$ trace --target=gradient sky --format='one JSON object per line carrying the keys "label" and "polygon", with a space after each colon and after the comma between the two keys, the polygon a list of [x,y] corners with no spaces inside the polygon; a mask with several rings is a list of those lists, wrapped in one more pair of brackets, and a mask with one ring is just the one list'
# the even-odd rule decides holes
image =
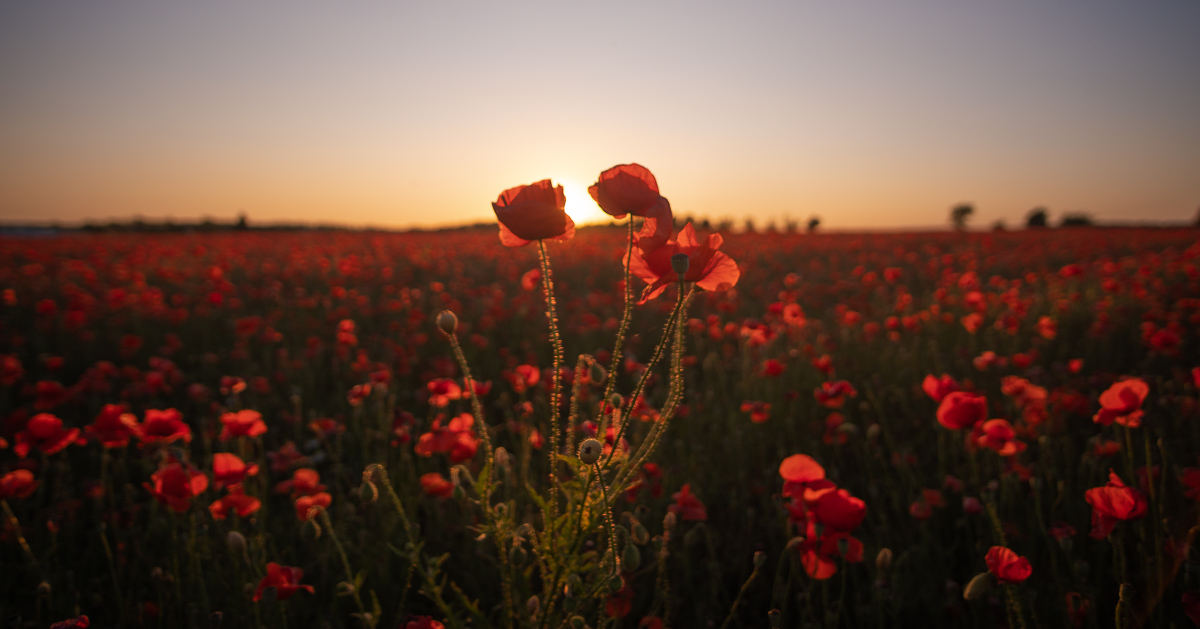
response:
{"label": "gradient sky", "polygon": [[569,211],[585,221],[596,210],[584,191],[602,169],[632,161],[651,168],[678,215],[772,221],[820,216],[825,226],[845,229],[944,226],[951,205],[972,202],[976,228],[1003,219],[1017,227],[1031,207],[1045,205],[1054,221],[1064,212],[1085,211],[1098,220],[1190,221],[1200,205],[1200,3],[1193,0],[877,0],[754,2],[614,2],[320,1],[8,0],[0,4],[0,220],[231,217],[244,210],[252,223],[296,221],[401,227],[493,220],[490,204],[504,188],[549,177],[566,185]]}

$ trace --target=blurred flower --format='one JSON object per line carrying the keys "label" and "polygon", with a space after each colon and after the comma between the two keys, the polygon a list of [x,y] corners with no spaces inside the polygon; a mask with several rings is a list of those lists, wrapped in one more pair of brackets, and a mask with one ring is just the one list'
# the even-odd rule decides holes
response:
{"label": "blurred flower", "polygon": [[956,430],[973,427],[977,423],[985,420],[988,412],[986,397],[979,395],[960,391],[947,394],[943,399],[937,411],[937,421],[947,429]]}
{"label": "blurred flower", "polygon": [[235,512],[240,517],[246,517],[258,511],[261,507],[261,501],[251,496],[245,495],[242,485],[236,484],[230,487],[227,495],[211,503],[209,509],[213,518],[219,520],[225,519],[231,512]]}
{"label": "blurred flower", "polygon": [[327,509],[332,504],[332,496],[326,492],[318,492],[310,495],[303,495],[295,498],[294,505],[297,517],[301,521],[306,521],[310,519],[310,513],[313,507],[319,506]]}
{"label": "blurred flower", "polygon": [[707,512],[705,507],[701,501],[690,492],[690,484],[684,484],[679,492],[674,493],[672,496],[673,503],[668,508],[669,512],[679,514],[684,521],[703,521],[707,520]]}
{"label": "blurred flower", "polygon": [[996,578],[1000,584],[1011,584],[1023,582],[1029,577],[1032,571],[1030,564],[1027,558],[1018,555],[1010,549],[1000,546],[993,546],[989,550],[985,558],[988,569]]}
{"label": "blurred flower", "polygon": [[23,469],[17,469],[0,476],[0,500],[6,500],[12,498],[16,498],[23,499],[29,497],[36,490],[38,483],[35,479],[31,471]]}
{"label": "blurred flower", "polygon": [[437,497],[449,497],[453,491],[453,484],[439,473],[426,473],[420,477],[419,481],[422,488],[427,495]]}
{"label": "blurred flower", "polygon": [[1003,419],[992,419],[984,422],[981,426],[981,435],[977,437],[977,444],[995,451],[1001,456],[1013,456],[1025,450],[1027,444],[1015,438],[1016,434],[1009,422]]}
{"label": "blurred flower", "polygon": [[244,409],[233,413],[225,413],[220,418],[223,428],[219,436],[219,441],[226,441],[238,437],[257,437],[267,432],[267,427],[260,413],[254,410]]}
{"label": "blurred flower", "polygon": [[927,375],[922,383],[922,389],[931,399],[940,404],[946,396],[959,390],[959,385],[951,376],[944,374],[939,378],[930,374]]}
{"label": "blurred flower", "polygon": [[212,465],[215,484],[218,488],[241,483],[248,476],[257,475],[260,467],[256,464],[246,465],[241,458],[231,453],[217,453],[213,455]]}
{"label": "blurred flower", "polygon": [[186,468],[178,462],[171,462],[158,469],[151,477],[153,484],[144,482],[144,486],[158,500],[176,512],[183,513],[189,510],[191,503],[191,499],[203,492],[208,486],[208,479],[206,475],[190,467]]}
{"label": "blurred flower", "polygon": [[100,441],[101,445],[105,448],[116,448],[125,447],[133,434],[132,426],[136,426],[137,422],[136,416],[127,412],[123,406],[115,404],[106,404],[97,416],[92,424],[85,427],[86,434]]}
{"label": "blurred flower", "polygon": [[275,596],[277,600],[285,600],[291,597],[297,591],[302,589],[314,594],[314,588],[310,585],[303,585],[299,583],[304,573],[300,568],[284,566],[270,561],[267,565],[267,575],[259,582],[252,599],[255,603],[260,601],[263,593],[266,588],[270,587],[275,589]]}
{"label": "blurred flower", "polygon": [[637,303],[642,304],[662,293],[669,284],[679,279],[672,267],[671,257],[679,252],[689,256],[689,269],[683,279],[689,282],[695,282],[699,288],[710,291],[723,291],[732,288],[738,281],[740,274],[736,262],[718,250],[724,239],[718,234],[710,234],[702,244],[697,240],[692,224],[688,223],[673,240],[668,240],[660,247],[646,254],[636,248],[626,260],[630,273],[638,277],[648,284]]}
{"label": "blurred flower", "polygon": [[1093,422],[1107,426],[1114,422],[1130,428],[1140,427],[1143,412],[1141,406],[1149,391],[1148,385],[1139,378],[1130,378],[1115,383],[1100,396],[1099,400],[1102,408],[1093,417]]}
{"label": "blurred flower", "polygon": [[1119,521],[1125,521],[1141,517],[1146,513],[1148,506],[1147,498],[1140,491],[1127,487],[1115,473],[1110,471],[1109,481],[1105,486],[1090,489],[1085,492],[1085,498],[1092,507],[1092,525],[1091,538],[1102,539],[1108,536]]}
{"label": "blurred flower", "polygon": [[39,413],[30,419],[23,430],[17,433],[14,440],[13,451],[18,457],[25,457],[34,446],[46,455],[52,455],[64,449],[79,437],[80,432],[79,428],[65,429],[61,419],[48,413]]}
{"label": "blurred flower", "polygon": [[164,410],[148,409],[145,413],[145,420],[140,424],[130,424],[130,428],[143,445],[150,445],[167,444],[181,440],[185,443],[190,443],[192,438],[191,428],[182,419],[182,414],[174,408]]}

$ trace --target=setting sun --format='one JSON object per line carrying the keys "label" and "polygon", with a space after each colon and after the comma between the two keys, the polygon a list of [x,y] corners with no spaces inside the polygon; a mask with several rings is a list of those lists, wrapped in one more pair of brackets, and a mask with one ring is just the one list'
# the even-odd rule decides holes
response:
{"label": "setting sun", "polygon": [[577,225],[604,223],[611,221],[612,217],[602,211],[587,192],[587,187],[570,180],[553,179],[555,183],[562,185],[566,199],[565,211]]}

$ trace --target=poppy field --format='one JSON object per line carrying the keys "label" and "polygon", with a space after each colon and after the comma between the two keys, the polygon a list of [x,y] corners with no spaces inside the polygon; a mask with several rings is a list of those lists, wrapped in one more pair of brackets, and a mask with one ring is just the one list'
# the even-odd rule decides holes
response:
{"label": "poppy field", "polygon": [[590,192],[616,225],[577,228],[563,211],[562,190],[545,181],[504,191],[494,203],[498,227],[430,232],[246,232],[0,237],[0,625],[18,627],[624,627],[1189,627],[1200,623],[1200,231],[1193,229],[1042,229],[981,233],[718,233],[677,219],[648,170],[626,164],[604,172]]}

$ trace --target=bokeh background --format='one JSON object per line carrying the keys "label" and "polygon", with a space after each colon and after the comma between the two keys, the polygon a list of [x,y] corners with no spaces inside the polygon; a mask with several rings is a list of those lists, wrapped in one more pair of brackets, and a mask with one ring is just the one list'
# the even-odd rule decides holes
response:
{"label": "bokeh background", "polygon": [[1020,225],[1031,208],[1044,205],[1053,217],[1083,211],[1099,222],[1191,222],[1200,203],[1200,3],[1018,0],[988,3],[941,0],[814,2],[236,2],[170,3],[133,0],[50,2],[16,0],[0,4],[0,221],[231,218],[244,212],[253,224],[303,222],[399,228],[452,225],[491,220],[490,202],[505,188],[547,177],[566,185],[569,210],[580,223],[603,218],[584,190],[602,169],[632,161],[651,168],[678,215],[777,223],[820,216],[825,228],[846,229],[944,228],[951,205],[974,203],[973,226]]}

